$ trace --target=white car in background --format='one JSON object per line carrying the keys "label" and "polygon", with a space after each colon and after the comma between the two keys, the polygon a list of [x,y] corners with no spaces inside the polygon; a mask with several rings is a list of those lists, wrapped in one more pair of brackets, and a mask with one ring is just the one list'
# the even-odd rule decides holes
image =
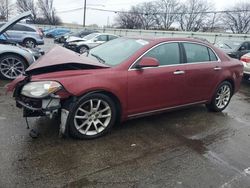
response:
{"label": "white car in background", "polygon": [[246,79],[250,79],[250,53],[246,53],[248,54],[243,55],[240,59],[244,66],[244,76]]}
{"label": "white car in background", "polygon": [[111,34],[105,33],[92,33],[82,38],[76,37],[73,36],[68,38],[65,43],[64,46],[65,47],[81,54],[91,49],[108,41],[118,38],[119,36]]}

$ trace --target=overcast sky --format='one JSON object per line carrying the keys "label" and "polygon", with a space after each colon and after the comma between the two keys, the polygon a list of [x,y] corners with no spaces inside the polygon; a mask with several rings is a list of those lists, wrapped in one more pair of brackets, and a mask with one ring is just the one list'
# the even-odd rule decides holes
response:
{"label": "overcast sky", "polygon": [[[61,12],[73,9],[82,8],[84,3],[84,0],[54,0],[54,5],[59,15],[65,23],[75,23],[82,24],[83,20],[83,9],[78,10],[71,12]],[[87,7],[91,7],[96,8],[112,10],[129,10],[130,7],[138,3],[147,1],[148,2],[153,0],[87,0]],[[107,25],[107,23],[112,24],[116,15],[117,14],[113,13],[91,10],[87,10],[86,15],[86,25],[94,24],[101,25],[99,26]],[[208,0],[208,2],[210,2],[214,4],[216,10],[222,10],[226,8],[229,8],[239,1],[233,0]],[[241,0],[244,2],[245,1],[246,2],[250,0]],[[182,0],[180,1],[184,1],[186,0]]]}

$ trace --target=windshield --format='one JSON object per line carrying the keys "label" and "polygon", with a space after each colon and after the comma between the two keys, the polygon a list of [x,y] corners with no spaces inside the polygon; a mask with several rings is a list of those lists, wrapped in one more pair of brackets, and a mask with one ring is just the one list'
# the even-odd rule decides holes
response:
{"label": "windshield", "polygon": [[90,40],[95,37],[99,35],[97,33],[93,33],[91,34],[90,34],[84,37],[84,39],[89,40]]}
{"label": "windshield", "polygon": [[235,49],[239,47],[242,42],[236,41],[219,41],[219,42],[215,44],[215,46],[220,48],[227,49]]}
{"label": "windshield", "polygon": [[148,41],[140,39],[119,38],[118,38],[97,47],[89,51],[89,57],[94,58],[99,57],[97,58],[106,64],[111,66],[115,66],[121,63],[132,55],[138,50],[149,43]]}

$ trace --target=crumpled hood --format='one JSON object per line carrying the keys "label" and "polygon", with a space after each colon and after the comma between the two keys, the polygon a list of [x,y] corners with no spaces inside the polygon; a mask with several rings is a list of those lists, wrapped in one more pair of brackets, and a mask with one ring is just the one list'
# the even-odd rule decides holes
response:
{"label": "crumpled hood", "polygon": [[109,66],[98,62],[82,55],[80,55],[72,51],[58,45],[55,46],[55,47],[51,49],[48,53],[43,56],[30,66],[26,69],[26,73],[28,74],[33,71],[35,70],[47,68],[48,70],[50,66],[55,68],[58,67],[66,66],[69,64],[74,64],[85,65],[89,67],[104,68],[110,67]]}

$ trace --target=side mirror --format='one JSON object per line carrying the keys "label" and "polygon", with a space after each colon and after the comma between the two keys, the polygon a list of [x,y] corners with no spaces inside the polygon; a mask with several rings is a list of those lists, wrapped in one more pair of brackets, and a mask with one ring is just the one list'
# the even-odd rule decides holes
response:
{"label": "side mirror", "polygon": [[95,37],[93,40],[93,42],[97,42],[98,41]]}
{"label": "side mirror", "polygon": [[158,67],[160,65],[158,60],[156,58],[148,57],[143,57],[140,61],[136,66],[136,68],[137,68],[141,69],[139,68],[150,67]]}

